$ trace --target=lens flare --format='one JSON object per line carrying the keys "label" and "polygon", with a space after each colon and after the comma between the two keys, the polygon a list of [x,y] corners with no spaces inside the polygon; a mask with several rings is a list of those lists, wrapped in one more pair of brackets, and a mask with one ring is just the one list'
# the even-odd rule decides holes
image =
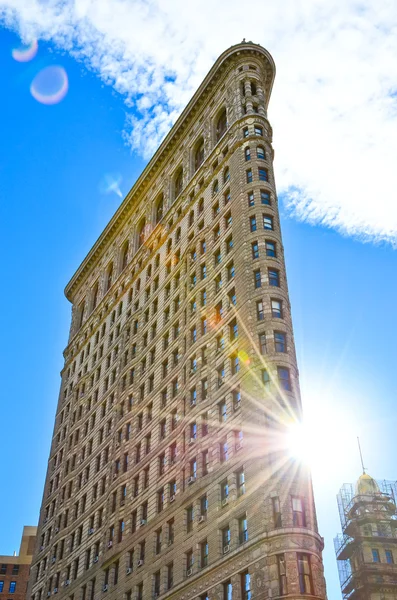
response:
{"label": "lens flare", "polygon": [[27,62],[31,60],[36,56],[38,49],[38,44],[37,40],[33,40],[30,44],[22,45],[12,50],[12,56],[16,61],[21,62]]}
{"label": "lens flare", "polygon": [[123,197],[120,187],[121,181],[122,183],[122,178],[120,174],[116,174],[106,173],[103,177],[99,184],[99,189],[100,193],[106,195],[111,193],[115,193],[119,198]]}
{"label": "lens flare", "polygon": [[53,105],[58,103],[66,96],[68,89],[68,79],[67,74],[64,68],[59,66],[54,65],[45,68],[38,73],[33,80],[30,87],[30,91],[33,97],[39,102],[46,105]]}
{"label": "lens flare", "polygon": [[238,356],[242,363],[246,364],[244,365],[249,365],[250,363],[250,359],[246,351],[242,350],[241,349],[238,353]]}

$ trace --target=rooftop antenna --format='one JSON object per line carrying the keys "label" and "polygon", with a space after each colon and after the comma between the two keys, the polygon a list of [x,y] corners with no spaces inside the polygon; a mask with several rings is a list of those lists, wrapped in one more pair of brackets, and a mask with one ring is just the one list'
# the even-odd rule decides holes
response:
{"label": "rooftop antenna", "polygon": [[362,452],[359,437],[357,437],[358,446],[359,450],[361,463],[363,471],[363,474],[366,474],[366,468],[364,466]]}

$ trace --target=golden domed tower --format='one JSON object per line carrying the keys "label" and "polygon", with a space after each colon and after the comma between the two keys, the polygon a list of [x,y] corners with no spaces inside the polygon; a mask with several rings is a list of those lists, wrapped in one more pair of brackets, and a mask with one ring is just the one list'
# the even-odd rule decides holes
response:
{"label": "golden domed tower", "polygon": [[335,548],[343,597],[350,600],[397,600],[397,594],[397,532],[396,484],[384,481],[378,482],[365,472],[357,480],[354,493],[352,484],[344,484],[337,497],[343,533],[335,538]]}

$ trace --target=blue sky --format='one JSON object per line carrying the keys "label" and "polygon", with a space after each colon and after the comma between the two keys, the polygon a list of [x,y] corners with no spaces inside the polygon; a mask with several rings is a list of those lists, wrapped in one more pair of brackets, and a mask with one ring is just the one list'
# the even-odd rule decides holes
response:
{"label": "blue sky", "polygon": [[[37,522],[58,394],[63,350],[67,342],[70,307],[62,293],[65,285],[121,201],[115,193],[103,194],[104,181],[110,176],[121,178],[120,189],[125,195],[145,165],[150,150],[143,144],[157,102],[163,109],[154,115],[158,130],[167,127],[218,53],[244,36],[240,35],[218,48],[207,48],[195,55],[202,68],[185,74],[182,58],[172,60],[156,84],[156,56],[146,63],[151,78],[145,80],[141,63],[138,67],[126,53],[115,58],[132,66],[105,76],[103,56],[72,54],[73,46],[59,38],[39,43],[39,52],[32,62],[18,63],[10,55],[20,38],[7,28],[0,29],[0,62],[2,78],[0,156],[0,222],[2,227],[3,289],[0,314],[3,339],[1,361],[1,421],[0,454],[3,458],[2,473],[0,555],[17,550],[23,525]],[[304,175],[297,177],[298,197],[291,192],[296,166],[292,161],[285,127],[272,99],[269,114],[274,127],[275,166],[280,198],[282,223],[303,399],[313,444],[313,473],[320,530],[326,541],[325,562],[329,598],[340,598],[332,540],[339,527],[335,497],[341,483],[355,480],[361,472],[355,436],[360,435],[366,466],[376,478],[395,479],[396,423],[394,384],[396,323],[396,233],[395,186],[390,185],[386,202],[381,182],[379,198],[368,198],[355,179],[357,164],[351,164],[351,182],[343,164],[345,148],[357,150],[348,112],[354,105],[341,107],[336,130],[343,141],[337,165],[329,164],[329,143],[334,151],[332,133],[324,140],[323,133],[329,130],[328,113],[317,115],[320,125],[308,138],[316,140],[334,178],[342,171],[340,206],[333,205],[326,193],[329,176],[317,162],[309,169],[312,149],[301,163]],[[52,64],[61,65],[69,76],[69,92],[59,104],[46,107],[35,100],[28,89],[37,72]],[[361,146],[363,163],[377,165],[384,154],[372,135],[372,144]],[[308,117],[299,100],[303,87],[296,87],[296,107],[285,113],[287,124]],[[278,46],[280,86],[275,91],[275,99],[288,92],[288,78],[283,77],[284,50]],[[142,99],[125,92],[134,73],[139,84],[148,83]],[[342,186],[345,182],[349,193],[357,182],[358,204],[342,194]],[[175,88],[165,90],[168,80],[180,82],[183,88],[176,101]],[[312,98],[312,114],[316,113],[317,101],[307,75],[308,98]],[[389,105],[386,112],[392,132],[395,127],[395,116]],[[379,126],[379,105],[373,100],[374,119]],[[297,129],[291,129],[291,148],[295,151]],[[116,73],[125,73],[125,84],[115,78]],[[382,213],[370,223],[371,210]],[[174,43],[187,44],[175,34]],[[391,172],[387,183],[394,183]],[[260,38],[272,53],[273,48]],[[47,24],[43,16],[42,32]]]}

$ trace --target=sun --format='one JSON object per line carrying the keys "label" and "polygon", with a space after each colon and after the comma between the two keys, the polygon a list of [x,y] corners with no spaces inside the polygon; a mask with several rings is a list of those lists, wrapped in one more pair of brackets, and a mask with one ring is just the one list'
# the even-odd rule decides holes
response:
{"label": "sun", "polygon": [[335,402],[331,403],[322,398],[317,397],[304,411],[304,417],[302,421],[296,421],[288,425],[285,432],[286,440],[286,449],[291,459],[308,466],[317,479],[335,476],[340,476],[341,466],[346,467],[348,462],[357,458],[356,439],[357,439],[356,422],[345,406],[336,408]]}
{"label": "sun", "polygon": [[297,422],[288,426],[286,434],[286,444],[290,457],[297,459],[298,461],[303,462],[312,467],[312,462],[314,451],[313,443],[314,445],[313,433],[303,422]]}

